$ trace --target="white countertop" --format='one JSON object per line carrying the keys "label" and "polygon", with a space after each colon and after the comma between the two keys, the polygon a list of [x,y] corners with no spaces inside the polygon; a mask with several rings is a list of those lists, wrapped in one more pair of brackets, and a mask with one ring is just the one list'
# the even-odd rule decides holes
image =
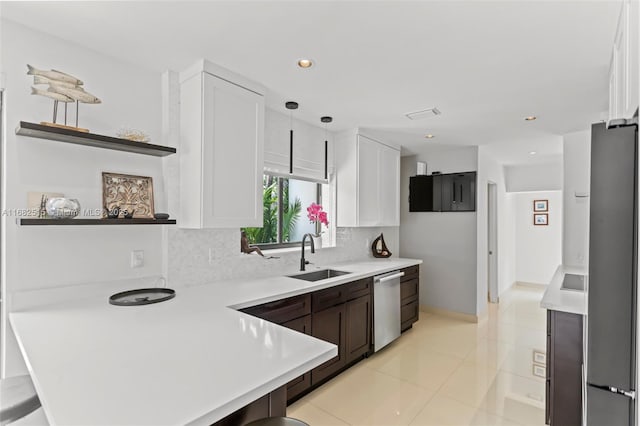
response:
{"label": "white countertop", "polygon": [[546,309],[584,315],[587,313],[586,297],[586,291],[579,291],[560,289],[565,274],[570,274],[585,275],[585,290],[588,285],[588,272],[586,268],[582,267],[573,267],[560,265],[556,270],[551,281],[547,287],[540,304],[541,307]]}
{"label": "white countertop", "polygon": [[125,307],[109,305],[108,298],[113,292],[111,287],[97,290],[91,296],[11,313],[10,319],[28,368],[50,423],[64,425],[122,425],[211,424],[335,356],[338,348],[334,345],[239,312],[228,307],[238,309],[324,288],[421,263],[411,259],[373,259],[363,262],[337,264],[327,266],[353,273],[313,283],[283,276],[249,280],[229,280],[196,287],[176,288],[177,297],[165,302],[145,306]]}

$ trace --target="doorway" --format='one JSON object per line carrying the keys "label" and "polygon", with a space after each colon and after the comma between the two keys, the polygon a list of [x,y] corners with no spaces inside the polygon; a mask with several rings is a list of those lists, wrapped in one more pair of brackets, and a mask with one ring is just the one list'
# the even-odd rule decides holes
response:
{"label": "doorway", "polygon": [[487,249],[488,293],[488,301],[491,303],[499,303],[498,290],[498,281],[497,252],[498,247],[497,242],[497,216],[498,212],[497,199],[497,185],[493,182],[488,182],[487,192],[488,194],[488,232],[487,239],[488,245]]}

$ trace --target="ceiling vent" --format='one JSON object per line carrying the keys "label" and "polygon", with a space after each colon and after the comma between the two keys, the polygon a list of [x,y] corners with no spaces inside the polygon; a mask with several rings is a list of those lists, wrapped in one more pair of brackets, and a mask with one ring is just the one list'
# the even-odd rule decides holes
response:
{"label": "ceiling vent", "polygon": [[442,114],[441,113],[436,107],[432,108],[408,113],[405,114],[406,117],[412,120],[417,120],[429,118]]}

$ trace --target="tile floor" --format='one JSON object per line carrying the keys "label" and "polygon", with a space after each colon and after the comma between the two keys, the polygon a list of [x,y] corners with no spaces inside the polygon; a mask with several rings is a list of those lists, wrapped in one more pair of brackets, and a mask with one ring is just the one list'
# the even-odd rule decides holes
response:
{"label": "tile floor", "polygon": [[289,407],[287,415],[303,420],[313,426],[346,425],[544,425],[544,402],[545,380],[532,374],[533,348],[545,352],[546,340],[546,311],[538,306],[544,289],[515,286],[501,297],[499,305],[490,305],[488,319],[476,324],[430,314],[421,313],[420,321],[388,347],[364,360]]}

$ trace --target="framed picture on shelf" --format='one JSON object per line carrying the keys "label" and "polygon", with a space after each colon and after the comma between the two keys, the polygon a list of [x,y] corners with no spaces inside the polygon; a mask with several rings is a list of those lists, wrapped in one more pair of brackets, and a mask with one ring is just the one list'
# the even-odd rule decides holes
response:
{"label": "framed picture on shelf", "polygon": [[103,194],[103,202],[104,212],[103,217],[107,217],[107,213],[118,206],[121,216],[124,211],[133,211],[133,218],[154,218],[153,182],[151,177],[129,175],[123,174],[102,172]]}
{"label": "framed picture on shelf", "polygon": [[547,212],[548,210],[548,200],[534,200],[533,202],[534,212]]}
{"label": "framed picture on shelf", "polygon": [[539,225],[548,225],[548,214],[546,213],[538,213],[534,214],[534,225],[538,226]]}

